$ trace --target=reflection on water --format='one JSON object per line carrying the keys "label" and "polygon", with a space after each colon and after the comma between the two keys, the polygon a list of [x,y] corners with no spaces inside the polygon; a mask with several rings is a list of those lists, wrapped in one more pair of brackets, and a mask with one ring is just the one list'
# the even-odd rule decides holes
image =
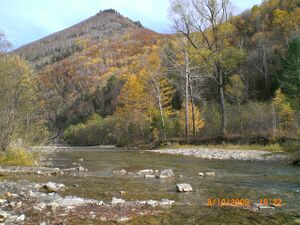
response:
{"label": "reflection on water", "polygon": [[[86,177],[27,177],[30,181],[41,182],[51,181],[65,183],[69,188],[65,194],[69,194],[109,201],[114,197],[121,197],[127,200],[140,200],[151,199],[158,200],[165,198],[175,200],[178,204],[160,216],[138,218],[129,222],[129,224],[232,224],[300,224],[300,168],[274,162],[252,162],[205,160],[195,158],[135,152],[93,151],[87,149],[56,153],[53,157],[54,167],[72,167],[72,162],[77,162],[81,158],[85,159],[80,164],[89,170]],[[253,212],[241,209],[225,207],[206,207],[208,198],[246,198],[257,204],[260,198],[281,198],[284,205],[268,212]],[[134,172],[143,169],[156,169],[160,170],[170,168],[175,172],[176,178],[172,180],[164,181],[157,179],[136,178],[129,176],[120,177],[111,175],[113,170],[125,169]],[[194,192],[188,193],[176,193],[176,183],[184,183],[192,185]],[[215,171],[217,177],[199,177],[198,172]],[[120,191],[126,191],[125,195],[120,196]],[[76,183],[79,187],[72,187]]]}

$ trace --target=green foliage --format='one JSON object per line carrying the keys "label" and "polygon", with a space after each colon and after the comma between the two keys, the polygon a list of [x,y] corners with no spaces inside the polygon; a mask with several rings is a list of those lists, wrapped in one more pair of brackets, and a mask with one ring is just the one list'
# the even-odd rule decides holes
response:
{"label": "green foliage", "polygon": [[282,71],[278,77],[279,82],[280,86],[282,89],[293,102],[296,107],[296,108],[300,109],[300,39],[299,38],[292,40],[289,45],[288,52],[288,53],[286,57],[282,59],[282,67],[283,67]]}
{"label": "green foliage", "polygon": [[94,113],[89,118],[85,123],[81,123],[74,125],[72,125],[67,128],[66,129],[64,133],[64,140],[68,143],[72,145],[83,146],[92,146],[104,144],[107,144],[109,140],[109,136],[106,129],[106,122],[103,118],[98,115]]}
{"label": "green foliage", "polygon": [[0,155],[0,165],[3,166],[33,166],[37,164],[38,155],[36,153],[32,153],[25,150],[21,148],[8,148],[6,152],[2,152]]}

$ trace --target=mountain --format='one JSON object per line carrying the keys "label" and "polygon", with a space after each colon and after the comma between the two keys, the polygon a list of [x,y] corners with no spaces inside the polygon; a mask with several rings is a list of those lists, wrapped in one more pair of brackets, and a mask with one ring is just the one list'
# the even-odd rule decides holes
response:
{"label": "mountain", "polygon": [[52,34],[39,40],[23,46],[15,50],[15,53],[19,54],[39,68],[60,60],[82,50],[80,43],[83,40],[87,40],[95,42],[100,42],[112,36],[117,38],[126,33],[135,31],[143,28],[140,22],[135,22],[121,15],[113,9],[109,9],[101,11],[95,15],[79,23],[61,31]]}
{"label": "mountain", "polygon": [[62,128],[66,126],[80,121],[95,111],[103,116],[112,115],[117,105],[117,97],[122,87],[123,82],[122,75],[138,73],[143,67],[143,59],[149,54],[149,50],[152,46],[160,43],[168,35],[161,35],[143,27],[139,22],[135,22],[121,15],[113,9],[101,11],[94,16],[84,21],[15,50],[14,53],[19,54],[34,65],[41,81],[41,86],[45,101],[49,119],[51,125]]}

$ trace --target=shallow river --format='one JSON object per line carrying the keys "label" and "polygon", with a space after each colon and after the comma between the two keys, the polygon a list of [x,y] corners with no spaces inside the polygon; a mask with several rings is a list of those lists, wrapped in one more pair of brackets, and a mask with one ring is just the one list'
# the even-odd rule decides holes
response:
{"label": "shallow river", "polygon": [[[176,205],[159,216],[143,217],[132,220],[127,224],[168,224],[172,225],[201,224],[300,224],[300,168],[289,165],[272,162],[254,162],[232,161],[206,160],[196,158],[149,153],[117,151],[97,151],[89,149],[71,150],[65,152],[60,152],[53,155],[52,161],[55,167],[65,168],[72,167],[72,162],[78,162],[78,159],[83,158],[81,165],[89,170],[86,177],[28,177],[31,181],[40,182],[52,181],[64,183],[69,188],[65,194],[97,199],[105,201],[111,201],[112,197],[118,197],[128,200],[160,200],[164,198],[176,201]],[[215,199],[230,198],[247,199],[256,204],[262,199],[278,199],[282,200],[283,205],[273,210],[263,210],[256,212],[230,207],[207,207],[208,198]],[[113,170],[125,169],[129,172],[136,172],[143,169],[156,169],[161,170],[171,168],[177,177],[172,180],[162,181],[158,179],[148,179],[125,176],[115,176],[111,174]],[[188,193],[176,193],[176,183],[189,183],[195,191]],[[216,177],[199,177],[198,172],[215,171]],[[125,195],[120,196],[120,191],[126,191]],[[78,184],[77,188],[71,186]]]}

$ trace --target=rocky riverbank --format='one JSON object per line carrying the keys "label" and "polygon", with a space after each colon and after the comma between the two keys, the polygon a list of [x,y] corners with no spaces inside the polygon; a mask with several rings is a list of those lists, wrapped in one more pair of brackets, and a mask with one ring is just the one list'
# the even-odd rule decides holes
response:
{"label": "rocky riverbank", "polygon": [[148,150],[148,152],[151,152],[163,154],[170,154],[188,156],[201,158],[206,159],[232,160],[255,161],[265,161],[272,160],[270,161],[277,160],[284,160],[288,159],[288,156],[280,154],[269,154],[271,153],[266,151],[252,150],[234,150],[224,149],[198,148],[195,148],[191,149],[164,149],[152,150]]}
{"label": "rocky riverbank", "polygon": [[5,181],[0,183],[0,223],[11,224],[38,224],[42,225],[53,224],[75,224],[88,221],[92,223],[95,221],[108,221],[123,222],[137,216],[151,215],[155,215],[162,212],[159,207],[171,206],[175,201],[164,199],[160,201],[149,200],[141,201],[127,201],[117,198],[113,198],[111,202],[106,203],[102,201],[71,196],[62,197],[61,193],[66,187],[62,184],[48,183],[44,184],[34,183],[30,183],[26,181],[14,182]]}

